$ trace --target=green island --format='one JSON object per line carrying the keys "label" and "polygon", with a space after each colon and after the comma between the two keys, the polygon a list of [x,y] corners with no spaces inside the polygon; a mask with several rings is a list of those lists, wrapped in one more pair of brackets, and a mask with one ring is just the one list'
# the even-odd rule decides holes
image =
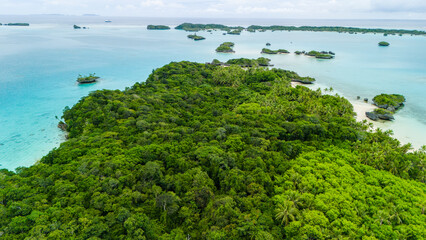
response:
{"label": "green island", "polygon": [[4,25],[13,26],[30,26],[30,24],[28,23],[9,23]]}
{"label": "green island", "polygon": [[246,68],[249,67],[263,67],[274,66],[270,64],[270,62],[271,60],[267,58],[261,57],[260,57],[256,59],[240,58],[238,59],[231,59],[224,63],[219,61],[220,60],[215,59],[210,63],[209,64],[221,66],[227,66],[236,65],[240,67]]}
{"label": "green island", "polygon": [[234,35],[240,35],[242,30],[240,29],[233,29],[235,30],[231,30],[227,32],[227,34]]}
{"label": "green island", "polygon": [[234,53],[235,51],[233,50],[234,44],[233,42],[226,42],[222,43],[217,49],[216,47],[216,52],[227,53]]}
{"label": "green island", "polygon": [[246,29],[253,31],[264,31],[268,30],[277,31],[303,31],[326,32],[352,33],[350,34],[358,33],[382,33],[386,35],[384,36],[391,35],[400,35],[404,34],[415,35],[426,35],[426,31],[413,30],[397,29],[365,28],[346,27],[336,26],[302,26],[298,27],[292,26],[265,26],[251,25]]}
{"label": "green island", "polygon": [[147,28],[149,30],[169,30],[170,28],[169,26],[163,25],[148,25]]}
{"label": "green island", "polygon": [[389,46],[390,44],[389,43],[385,41],[382,41],[377,44],[380,46]]}
{"label": "green island", "polygon": [[271,50],[267,48],[263,48],[261,52],[263,54],[285,54],[290,52],[284,49],[272,50]]}
{"label": "green island", "polygon": [[88,74],[90,75],[86,76],[79,75],[77,79],[77,82],[81,84],[92,83],[96,82],[100,77],[96,76],[94,72],[93,74]]}
{"label": "green island", "polygon": [[175,27],[175,29],[179,30],[192,31],[211,30],[220,30],[229,32],[233,30],[238,30],[240,31],[244,29],[244,28],[239,26],[235,27],[226,26],[221,24],[196,24],[188,23],[184,23]]}
{"label": "green island", "polygon": [[385,120],[394,120],[393,114],[394,115],[396,111],[403,107],[406,100],[404,96],[399,94],[379,94],[381,95],[377,95],[372,99],[374,106],[375,104],[378,108],[376,109],[372,112],[366,112],[366,116],[372,120],[376,121],[376,120],[380,119]]}
{"label": "green island", "polygon": [[220,24],[202,24],[184,23],[174,28],[176,29],[188,31],[198,31],[212,29],[228,31],[235,29],[239,31],[246,30],[249,32],[264,32],[268,30],[275,31],[303,31],[326,32],[334,32],[354,34],[360,33],[365,34],[367,33],[382,34],[385,36],[390,35],[397,35],[402,36],[403,34],[414,35],[426,35],[426,31],[415,30],[397,29],[366,28],[345,27],[339,26],[302,26],[298,27],[294,26],[280,26],[276,25],[270,26],[266,26],[252,25],[246,28],[239,26],[228,26]]}
{"label": "green island", "polygon": [[374,104],[380,108],[388,108],[392,107],[396,110],[404,106],[404,103],[406,100],[404,96],[399,94],[381,94],[376,96],[372,99]]}
{"label": "green island", "polygon": [[289,84],[295,74],[281,69],[226,67],[188,62],[173,62],[154,71],[145,82],[136,84],[124,90],[99,90],[90,93],[71,108],[66,107],[62,116],[70,138],[30,167],[19,167],[16,171],[0,170],[0,234],[2,239],[204,239],[370,239],[423,239],[426,234],[426,198],[425,173],[426,147],[410,152],[410,145],[402,145],[387,132],[379,130],[372,132],[362,123],[356,122],[352,105],[343,97],[329,95],[300,86],[293,88]]}
{"label": "green island", "polygon": [[194,41],[205,40],[205,37],[199,36],[195,34],[191,35],[188,35],[187,37],[194,40]]}
{"label": "green island", "polygon": [[[305,55],[314,57],[320,59],[330,59],[334,58],[334,53],[330,51],[309,51],[304,53]],[[296,54],[299,55],[302,53],[300,51],[296,51]]]}

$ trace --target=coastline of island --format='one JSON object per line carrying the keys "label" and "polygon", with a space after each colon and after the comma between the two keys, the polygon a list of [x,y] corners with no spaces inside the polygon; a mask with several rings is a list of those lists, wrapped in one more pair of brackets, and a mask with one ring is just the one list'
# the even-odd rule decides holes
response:
{"label": "coastline of island", "polygon": [[377,34],[383,34],[384,36],[393,35],[400,35],[398,36],[407,35],[426,35],[426,31],[419,30],[399,29],[370,28],[345,27],[341,26],[283,26],[277,25],[269,26],[251,25],[247,27],[237,26],[228,26],[221,24],[201,24],[187,23],[183,23],[175,27],[175,29],[195,32],[205,30],[220,30],[225,31],[229,34],[234,34],[238,35],[244,30],[252,33],[256,32],[277,31],[300,31],[323,32],[333,32],[355,34],[364,34],[368,33]]}

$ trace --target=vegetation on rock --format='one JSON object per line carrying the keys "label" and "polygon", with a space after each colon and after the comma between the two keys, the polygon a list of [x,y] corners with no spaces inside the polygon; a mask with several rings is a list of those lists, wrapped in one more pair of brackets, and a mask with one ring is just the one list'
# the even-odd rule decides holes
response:
{"label": "vegetation on rock", "polygon": [[396,109],[397,109],[403,106],[406,100],[404,96],[399,94],[379,94],[381,95],[376,95],[373,99],[373,103],[378,107],[387,109],[388,107],[392,107]]}
{"label": "vegetation on rock", "polygon": [[233,27],[227,26],[220,24],[196,24],[188,23],[184,23],[179,25],[174,29],[189,31],[212,30],[211,29],[227,31],[236,30],[240,30],[240,31],[244,29],[243,27]]}
{"label": "vegetation on rock", "polygon": [[263,54],[283,54],[288,53],[290,52],[284,49],[272,50],[271,50],[267,48],[263,48],[261,52]]}
{"label": "vegetation on rock", "polygon": [[233,42],[225,42],[221,44],[216,50],[216,52],[229,53],[234,53],[235,51],[233,50],[234,44]]}
{"label": "vegetation on rock", "polygon": [[236,35],[240,35],[242,30],[240,29],[233,29],[235,30],[231,30],[227,32],[227,34]]}
{"label": "vegetation on rock", "polygon": [[11,26],[28,26],[31,24],[27,23],[9,23],[6,25]]}
{"label": "vegetation on rock", "polygon": [[163,25],[148,25],[147,28],[149,30],[169,30],[170,28],[169,26]]}
{"label": "vegetation on rock", "polygon": [[194,41],[205,40],[205,37],[199,36],[195,34],[190,34],[192,35],[188,35],[187,37],[194,40]]}
{"label": "vegetation on rock", "polygon": [[382,41],[377,44],[380,46],[389,46],[390,44],[388,42]]}
{"label": "vegetation on rock", "polygon": [[382,33],[386,35],[384,36],[391,35],[401,34],[420,35],[426,35],[426,31],[413,30],[395,29],[383,29],[377,28],[373,29],[367,28],[343,27],[339,26],[302,26],[298,27],[292,26],[265,26],[251,25],[246,29],[252,31],[264,31],[268,30],[277,31],[307,31],[324,32],[328,32],[351,33]]}
{"label": "vegetation on rock", "polygon": [[87,75],[89,76],[85,76],[79,75],[77,79],[77,82],[82,84],[87,83],[91,83],[96,82],[99,78],[99,77],[95,75],[95,73],[91,74]]}
{"label": "vegetation on rock", "polygon": [[330,52],[326,51],[308,51],[310,52],[306,52],[305,55],[310,56],[312,56],[319,59],[330,59],[334,58],[334,52],[332,55]]}

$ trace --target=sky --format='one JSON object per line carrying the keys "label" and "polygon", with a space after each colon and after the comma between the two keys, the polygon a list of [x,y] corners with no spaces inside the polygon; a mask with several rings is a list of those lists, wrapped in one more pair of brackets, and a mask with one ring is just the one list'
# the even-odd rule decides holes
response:
{"label": "sky", "polygon": [[426,0],[256,0],[151,0],[0,0],[0,15],[43,14],[60,14],[71,15],[94,14],[105,16],[128,16],[151,17],[201,17],[212,18],[216,17],[225,18],[274,18],[349,19],[426,19]]}

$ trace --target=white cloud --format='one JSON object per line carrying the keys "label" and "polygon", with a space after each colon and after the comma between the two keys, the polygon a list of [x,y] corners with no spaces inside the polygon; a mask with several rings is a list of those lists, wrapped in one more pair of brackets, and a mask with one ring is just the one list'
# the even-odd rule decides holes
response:
{"label": "white cloud", "polygon": [[5,0],[0,0],[0,14],[29,14],[52,13],[72,14],[95,13],[107,16],[137,16],[154,17],[210,17],[271,18],[371,18],[426,18],[426,0],[265,0],[259,1],[245,0],[125,0]]}

